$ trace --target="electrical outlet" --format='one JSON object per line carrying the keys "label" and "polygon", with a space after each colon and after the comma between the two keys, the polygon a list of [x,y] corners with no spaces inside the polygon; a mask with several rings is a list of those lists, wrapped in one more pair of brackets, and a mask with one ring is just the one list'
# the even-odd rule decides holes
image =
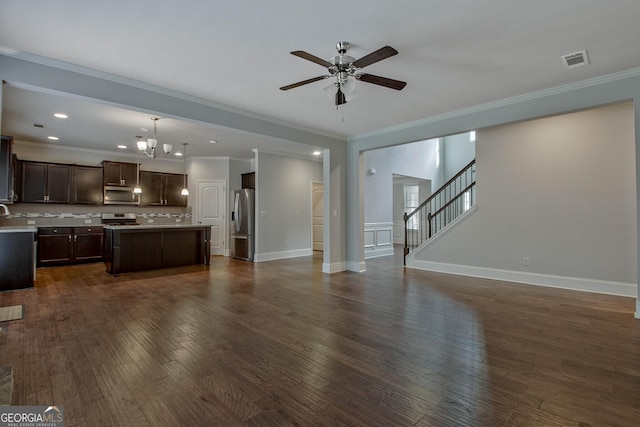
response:
{"label": "electrical outlet", "polygon": [[148,219],[148,223],[154,223],[154,219]]}
{"label": "electrical outlet", "polygon": [[179,218],[177,218],[176,221],[176,223],[181,223],[182,220]]}
{"label": "electrical outlet", "polygon": [[522,265],[525,266],[530,266],[530,258],[525,256],[525,257],[522,258]]}
{"label": "electrical outlet", "polygon": [[91,224],[92,220],[91,222],[91,219],[85,219],[84,222],[86,224]]}
{"label": "electrical outlet", "polygon": [[34,220],[27,220],[27,224],[30,225],[35,225],[36,223],[36,221]]}

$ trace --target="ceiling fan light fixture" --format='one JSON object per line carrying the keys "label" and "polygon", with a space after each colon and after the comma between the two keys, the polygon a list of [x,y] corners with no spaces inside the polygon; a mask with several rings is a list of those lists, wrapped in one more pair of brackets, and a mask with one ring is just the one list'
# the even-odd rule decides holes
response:
{"label": "ceiling fan light fixture", "polygon": [[344,93],[342,91],[340,87],[339,87],[335,95],[335,105],[337,106],[342,105],[347,103],[347,100]]}
{"label": "ceiling fan light fixture", "polygon": [[294,51],[290,54],[312,62],[327,68],[329,75],[319,76],[281,87],[279,89],[285,91],[328,78],[337,77],[337,82],[328,87],[324,88],[326,94],[335,99],[335,106],[344,104],[355,97],[355,79],[396,90],[401,90],[406,86],[406,82],[360,72],[361,69],[368,66],[398,54],[397,50],[389,46],[385,46],[358,59],[351,57],[346,54],[350,47],[349,42],[341,41],[336,44],[339,55],[335,56],[328,61],[301,50]]}
{"label": "ceiling fan light fixture", "polygon": [[336,93],[337,87],[337,83],[333,83],[323,89],[325,91],[324,92],[328,97],[333,99]]}

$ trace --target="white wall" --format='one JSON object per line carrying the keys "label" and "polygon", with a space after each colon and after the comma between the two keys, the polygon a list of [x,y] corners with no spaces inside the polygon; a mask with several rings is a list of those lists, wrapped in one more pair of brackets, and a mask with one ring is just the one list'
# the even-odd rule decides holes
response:
{"label": "white wall", "polygon": [[312,254],[311,193],[311,182],[323,182],[323,162],[313,161],[287,157],[258,151],[256,163],[256,179],[257,183],[256,202],[256,214],[257,236],[255,261],[261,261],[307,255]]}
{"label": "white wall", "polygon": [[[490,128],[478,131],[476,140],[477,210],[442,237],[415,254],[415,266],[424,268],[518,281],[636,296],[637,270],[637,248],[634,110],[630,103]],[[523,257],[528,257],[531,265],[523,266]]]}
{"label": "white wall", "polygon": [[470,140],[470,133],[465,133],[441,138],[443,142],[444,181],[438,188],[458,173],[475,158],[475,142]]}
{"label": "white wall", "polygon": [[[364,152],[364,213],[365,223],[389,223],[393,221],[393,174],[398,174],[424,180],[441,181],[443,172],[443,164],[436,161],[437,155],[437,140],[430,140]],[[368,172],[372,168],[376,170],[375,175]]]}

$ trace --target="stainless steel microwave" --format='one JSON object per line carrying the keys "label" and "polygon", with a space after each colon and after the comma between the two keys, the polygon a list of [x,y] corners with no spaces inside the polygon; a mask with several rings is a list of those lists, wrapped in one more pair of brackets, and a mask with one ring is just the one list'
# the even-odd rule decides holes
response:
{"label": "stainless steel microwave", "polygon": [[139,205],[139,194],[133,193],[134,187],[104,186],[104,194],[103,203],[106,205]]}

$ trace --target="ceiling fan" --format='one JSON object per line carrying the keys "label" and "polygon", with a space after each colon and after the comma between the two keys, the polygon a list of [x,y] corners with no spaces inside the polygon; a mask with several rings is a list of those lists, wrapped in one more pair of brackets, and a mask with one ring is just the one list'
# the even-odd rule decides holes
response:
{"label": "ceiling fan", "polygon": [[360,72],[362,68],[398,54],[398,51],[389,46],[385,46],[357,60],[346,54],[351,45],[345,41],[340,41],[336,45],[339,54],[327,61],[301,50],[291,52],[291,54],[318,64],[327,68],[329,75],[325,75],[316,77],[281,87],[279,88],[284,91],[289,90],[304,85],[336,76],[336,83],[324,90],[331,90],[337,87],[335,94],[335,103],[336,107],[346,103],[352,96],[355,85],[354,79],[386,87],[397,90],[401,90],[406,86],[406,82],[379,76]]}

